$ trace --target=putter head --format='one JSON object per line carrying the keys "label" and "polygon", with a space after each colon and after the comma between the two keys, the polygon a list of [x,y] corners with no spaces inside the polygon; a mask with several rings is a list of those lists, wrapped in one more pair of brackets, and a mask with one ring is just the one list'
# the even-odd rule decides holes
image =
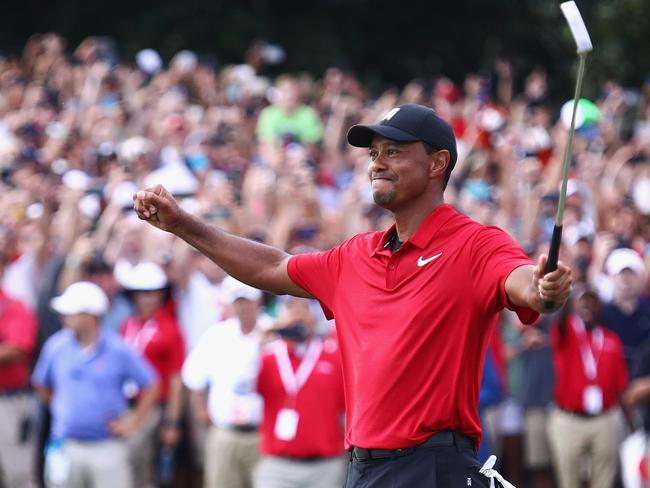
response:
{"label": "putter head", "polygon": [[577,46],[577,54],[583,54],[592,51],[593,47],[589,34],[575,1],[568,1],[560,4],[560,7],[566,19]]}

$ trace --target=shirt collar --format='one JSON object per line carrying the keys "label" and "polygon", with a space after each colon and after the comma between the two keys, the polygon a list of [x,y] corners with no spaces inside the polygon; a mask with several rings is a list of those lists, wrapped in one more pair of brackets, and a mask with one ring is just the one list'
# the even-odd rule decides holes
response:
{"label": "shirt collar", "polygon": [[392,224],[382,235],[377,245],[372,252],[370,256],[375,256],[376,254],[381,253],[387,250],[390,251],[389,249],[391,237],[396,228],[396,224]]}
{"label": "shirt collar", "polygon": [[[98,356],[105,350],[107,341],[107,333],[104,329],[100,329],[100,331],[96,341],[92,346],[92,347],[89,351],[90,353],[86,355],[86,360],[91,360]],[[76,349],[80,352],[84,350],[84,349],[78,341],[72,332],[71,334],[71,338],[73,342]]]}
{"label": "shirt collar", "polygon": [[[422,249],[426,248],[440,228],[453,216],[455,212],[452,206],[448,204],[442,204],[429,214],[418,228],[411,238],[404,242],[402,246],[409,244]],[[393,224],[382,235],[376,248],[372,251],[371,256],[387,251],[390,244],[391,236],[397,225]]]}

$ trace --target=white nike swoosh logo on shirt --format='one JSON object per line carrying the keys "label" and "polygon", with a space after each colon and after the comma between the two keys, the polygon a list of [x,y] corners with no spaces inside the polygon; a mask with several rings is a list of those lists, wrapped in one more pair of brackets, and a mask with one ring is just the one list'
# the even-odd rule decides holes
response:
{"label": "white nike swoosh logo on shirt", "polygon": [[423,259],[423,256],[420,256],[417,263],[419,267],[421,267],[436,259],[442,255],[443,253],[441,252],[437,254],[426,259]]}

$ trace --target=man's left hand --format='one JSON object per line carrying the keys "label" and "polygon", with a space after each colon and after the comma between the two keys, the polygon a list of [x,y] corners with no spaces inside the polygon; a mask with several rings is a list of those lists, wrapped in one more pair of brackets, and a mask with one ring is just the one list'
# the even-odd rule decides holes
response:
{"label": "man's left hand", "polygon": [[[531,285],[540,303],[539,311],[547,313],[557,310],[562,307],[570,295],[572,287],[572,273],[570,268],[560,261],[557,263],[557,269],[547,274],[544,274],[547,262],[547,255],[541,255],[534,271]],[[542,308],[545,302],[553,304],[552,308],[548,309]]]}

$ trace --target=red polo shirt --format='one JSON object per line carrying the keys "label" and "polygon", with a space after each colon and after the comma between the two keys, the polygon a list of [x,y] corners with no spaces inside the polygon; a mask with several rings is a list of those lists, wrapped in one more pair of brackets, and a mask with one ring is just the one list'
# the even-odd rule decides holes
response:
{"label": "red polo shirt", "polygon": [[[481,432],[478,410],[479,390],[486,347],[500,311],[505,307],[511,308],[505,290],[506,279],[515,268],[532,263],[509,235],[497,228],[484,226],[457,212],[450,205],[440,205],[422,224],[413,236],[393,254],[386,244],[392,230],[359,234],[327,252],[292,256],[287,267],[292,280],[320,301],[327,315],[335,317],[341,353],[346,401],[346,444],[367,448],[402,448],[419,444],[435,432],[451,429],[463,432],[479,443]],[[523,322],[532,323],[539,315],[530,309],[514,308]]]}
{"label": "red polo shirt", "polygon": [[[261,452],[268,455],[305,458],[310,457],[327,457],[340,455],[344,448],[343,427],[344,399],[340,361],[337,343],[334,339],[326,339],[323,343],[322,351],[310,376],[294,398],[287,394],[283,385],[272,343],[263,353],[258,380],[258,390],[264,401],[264,413],[261,428]],[[275,434],[275,429],[278,412],[284,408],[294,409],[300,414],[295,438],[289,441],[278,439]],[[289,357],[292,367],[296,371],[302,359],[295,354],[291,342],[287,341]]]}
{"label": "red polo shirt", "polygon": [[29,384],[30,372],[30,356],[34,349],[36,340],[37,326],[36,316],[23,303],[7,296],[0,290],[0,342],[16,347],[25,353],[25,357],[21,360],[0,366],[0,390],[10,390],[24,387]]}
{"label": "red polo shirt", "polygon": [[126,342],[133,346],[147,359],[157,372],[160,380],[160,400],[164,402],[168,398],[170,377],[180,373],[185,355],[184,342],[178,324],[169,306],[165,305],[155,313],[151,319],[144,321],[137,317],[129,317],[122,326],[121,332]]}
{"label": "red polo shirt", "polygon": [[551,339],[553,350],[554,365],[556,373],[555,396],[556,405],[561,409],[584,413],[583,394],[586,387],[590,385],[596,385],[602,390],[603,406],[603,412],[618,404],[621,395],[627,386],[628,375],[622,343],[616,334],[605,327],[599,326],[603,334],[602,347],[594,339],[593,331],[585,331],[586,337],[593,352],[594,357],[597,363],[595,380],[590,381],[587,377],[582,361],[580,338],[576,330],[575,317],[570,316],[565,329],[565,334],[561,335],[556,322],[551,329]]}

